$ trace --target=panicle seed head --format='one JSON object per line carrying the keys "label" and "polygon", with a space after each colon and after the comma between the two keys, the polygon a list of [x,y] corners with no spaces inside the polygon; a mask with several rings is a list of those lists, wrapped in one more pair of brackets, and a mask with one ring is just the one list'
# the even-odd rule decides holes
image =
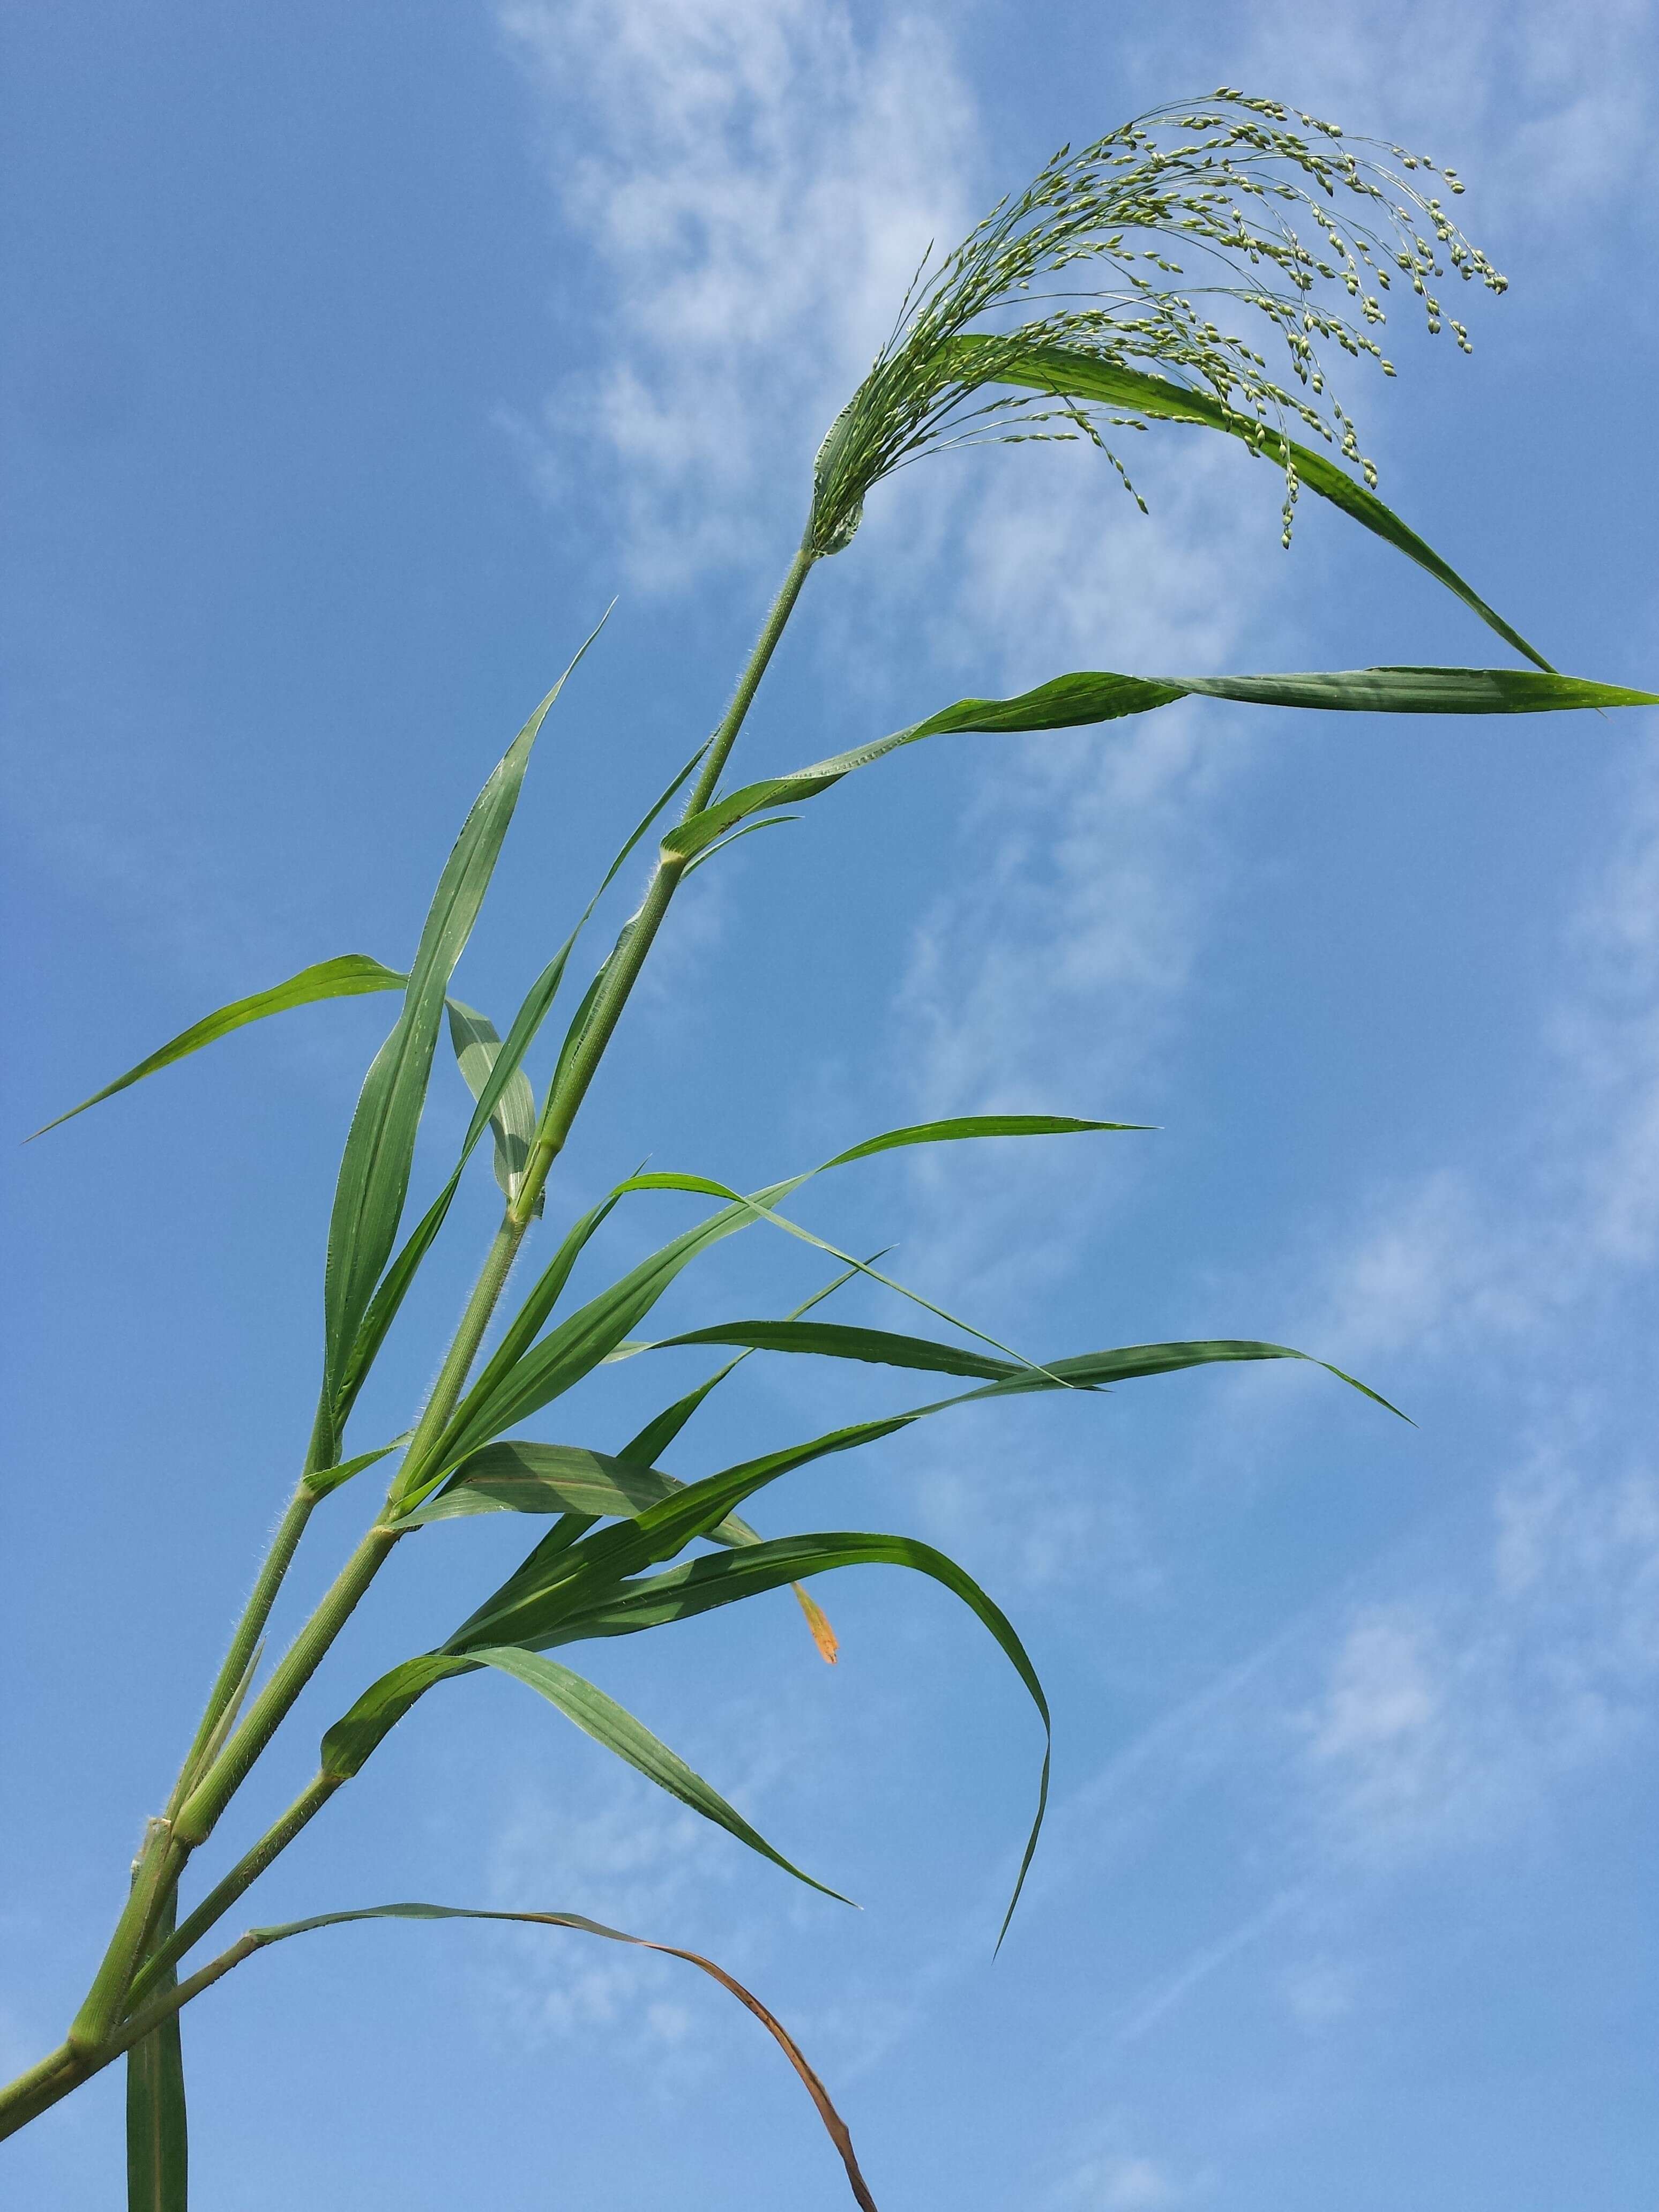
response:
{"label": "panicle seed head", "polygon": [[[1100,449],[1146,510],[1101,428],[1145,428],[1067,392],[1051,350],[1060,347],[1111,369],[1148,368],[1203,396],[1286,465],[1283,541],[1290,542],[1297,481],[1286,440],[1292,427],[1314,432],[1376,483],[1350,416],[1327,394],[1322,343],[1395,374],[1371,331],[1387,319],[1380,299],[1397,270],[1420,299],[1431,335],[1448,320],[1462,351],[1472,349],[1464,325],[1447,317],[1425,280],[1455,272],[1500,295],[1506,281],[1413,176],[1440,177],[1453,195],[1464,190],[1455,173],[1394,144],[1345,137],[1339,126],[1299,112],[1266,100],[1224,86],[1206,100],[1155,109],[1078,151],[1060,147],[1022,193],[1001,202],[955,250],[935,263],[931,247],[908,291],[892,332],[818,450],[806,544],[816,555],[833,554],[852,541],[870,489],[924,453],[975,444],[1085,438]],[[1284,382],[1231,324],[1242,308],[1267,320],[1290,366]],[[1043,387],[985,395],[1011,376]]]}

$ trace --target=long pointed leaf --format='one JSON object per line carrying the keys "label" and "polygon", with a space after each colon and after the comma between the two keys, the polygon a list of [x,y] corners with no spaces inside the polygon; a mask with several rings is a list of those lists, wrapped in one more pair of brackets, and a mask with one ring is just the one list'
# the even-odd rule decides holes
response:
{"label": "long pointed leaf", "polygon": [[671,1795],[805,1884],[844,1904],[853,1901],[807,1875],[776,1850],[702,1778],[623,1707],[583,1677],[535,1653],[505,1647],[477,1649],[470,1656],[526,1684],[558,1708],[581,1729]]}
{"label": "long pointed leaf", "polygon": [[488,1118],[494,1139],[494,1164],[496,1181],[509,1202],[517,1197],[535,1133],[536,1104],[530,1082],[520,1067],[514,1067],[503,1083],[495,1085],[490,1079],[503,1049],[499,1034],[485,1015],[451,996],[447,1001],[449,1029],[459,1070],[475,1101],[481,1105],[487,1091],[494,1095]]}
{"label": "long pointed leaf", "polygon": [[509,1643],[537,1649],[563,1639],[564,1626],[574,1614],[604,1601],[631,1575],[673,1558],[692,1542],[708,1534],[744,1499],[784,1475],[822,1458],[860,1448],[908,1426],[918,1415],[907,1413],[840,1428],[676,1488],[667,1498],[556,1554],[532,1553],[446,1642],[443,1650],[464,1657],[475,1649]]}
{"label": "long pointed leaf", "polygon": [[453,1634],[444,1649],[461,1653],[474,1644],[508,1642],[548,1645],[562,1639],[568,1622],[613,1594],[623,1577],[668,1559],[710,1531],[759,1489],[816,1459],[861,1447],[942,1412],[995,1396],[1057,1389],[1088,1391],[1114,1382],[1212,1364],[1289,1359],[1316,1365],[1403,1419],[1388,1401],[1344,1371],[1285,1346],[1255,1340],[1212,1340],[1125,1347],[1063,1359],[883,1419],[844,1427],[729,1468],[678,1488],[662,1502],[637,1510],[633,1522],[538,1547]]}
{"label": "long pointed leaf", "polygon": [[403,1016],[371,1066],[352,1122],[341,1165],[330,1229],[325,1289],[326,1387],[332,1399],[384,1267],[391,1256],[406,1194],[413,1152],[448,983],[477,917],[514,812],[536,735],[591,637],[516,737],[475,802],[442,872],[411,968]]}
{"label": "long pointed leaf", "polygon": [[[188,2125],[179,2013],[174,2013],[131,2048],[126,2059],[125,2119],[128,2212],[188,2212]],[[157,1949],[174,1930],[176,1905],[171,1899],[158,1917],[151,1947]],[[169,1967],[155,1982],[153,1994],[159,1994],[176,1985],[176,1973]]]}
{"label": "long pointed leaf", "polygon": [[119,1077],[33,1133],[41,1135],[121,1091],[248,1024],[301,1005],[327,999],[403,989],[409,979],[365,955],[352,954],[313,964],[279,984],[233,1003],[197,1022]]}
{"label": "long pointed leaf", "polygon": [[[779,1212],[760,1197],[746,1197],[724,1184],[708,1177],[653,1172],[634,1178],[634,1188],[678,1191],[724,1198],[750,1208],[758,1218],[842,1262],[937,1317],[993,1346],[1019,1364],[1027,1364],[1008,1346],[867,1263],[854,1259],[852,1255]],[[616,1347],[615,1357],[629,1357],[647,1346],[624,1343]]]}
{"label": "long pointed leaf", "polygon": [[657,1350],[700,1345],[727,1345],[758,1351],[799,1353],[995,1380],[1026,1372],[1025,1366],[937,1341],[878,1329],[834,1324],[741,1320],[659,1340],[641,1349]]}
{"label": "long pointed leaf", "polygon": [[[507,1511],[540,1515],[571,1513],[593,1519],[610,1516],[630,1517],[688,1486],[650,1464],[575,1447],[517,1440],[488,1444],[460,1463],[434,1497],[398,1518],[395,1525],[404,1529],[447,1519]],[[733,1545],[760,1540],[746,1525],[732,1516],[708,1532],[711,1540]]]}
{"label": "long pointed leaf", "polygon": [[[437,1456],[450,1464],[561,1395],[603,1362],[691,1261],[714,1243],[750,1224],[757,1216],[750,1201],[728,1206],[675,1238],[577,1310],[540,1341],[526,1346],[521,1315],[459,1408]],[[665,1187],[652,1178],[634,1177],[611,1194],[610,1204],[624,1192]],[[763,1202],[786,1194],[804,1178],[760,1194]]]}
{"label": "long pointed leaf", "polygon": [[1455,570],[1379,499],[1326,455],[1291,440],[1284,433],[1224,406],[1212,394],[1101,360],[1073,348],[1032,346],[1010,360],[1005,341],[977,334],[964,334],[951,343],[971,372],[975,353],[994,349],[1002,356],[989,380],[1138,410],[1154,418],[1207,427],[1224,432],[1279,463],[1292,465],[1302,483],[1434,576],[1507,642],[1544,671],[1551,665],[1523,637],[1491,608]]}
{"label": "long pointed leaf", "polygon": [[696,1615],[836,1568],[860,1564],[892,1564],[927,1574],[967,1604],[994,1637],[1020,1677],[1044,1723],[1045,1746],[1036,1814],[998,1942],[1006,1932],[1031,1863],[1046,1810],[1050,1771],[1051,1718],[1042,1684],[1018,1634],[1004,1613],[967,1572],[945,1555],[915,1539],[861,1532],[825,1532],[768,1541],[752,1548],[700,1558],[628,1586],[568,1620],[556,1640],[561,1644],[635,1632]]}
{"label": "long pointed leaf", "polygon": [[917,725],[793,773],[742,787],[690,818],[662,840],[664,851],[687,859],[744,819],[778,805],[800,803],[830,788],[842,778],[910,744],[939,734],[1026,732],[1085,726],[1155,710],[1188,695],[1208,695],[1249,703],[1323,710],[1427,714],[1512,714],[1657,704],[1659,696],[1540,671],[1400,666],[1359,670],[1213,678],[1136,677],[1109,672],[1072,672],[1006,700],[964,698]]}
{"label": "long pointed leaf", "polygon": [[[654,1417],[623,1449],[622,1457],[653,1461],[670,1446],[708,1396],[750,1355],[746,1349],[714,1371],[704,1382]],[[824,1610],[801,1583],[791,1586],[819,1655],[830,1666],[838,1663],[840,1641]],[[784,1317],[793,1322],[837,1291],[860,1270],[850,1266]],[[747,1528],[732,1515],[710,1534],[716,1540],[723,1540],[724,1532]],[[860,1265],[869,1265],[885,1255],[879,1249]]]}
{"label": "long pointed leaf", "polygon": [[421,1655],[390,1670],[366,1690],[345,1715],[325,1732],[322,1744],[322,1771],[331,1778],[348,1778],[357,1772],[385,1737],[428,1692],[442,1681],[489,1666],[532,1686],[584,1731],[671,1794],[795,1877],[843,1903],[851,1901],[808,1875],[778,1852],[708,1784],[631,1715],[590,1682],[526,1650],[479,1644],[463,1654],[447,1651]]}
{"label": "long pointed leaf", "polygon": [[735,1996],[763,2025],[783,2051],[806,2088],[842,2159],[855,2199],[863,2212],[877,2212],[876,2204],[859,2167],[848,2132],[819,2080],[787,2032],[755,1996],[717,1964],[701,1954],[636,1936],[575,1914],[446,1907],[416,1901],[318,1915],[301,1921],[250,1931],[260,1948],[323,1928],[382,1918],[436,1921],[451,1919],[553,1926],[585,1933],[682,1960],[705,1972]]}
{"label": "long pointed leaf", "polygon": [[[865,1273],[872,1268],[770,1211],[817,1174],[890,1149],[996,1137],[1124,1131],[1141,1126],[1054,1116],[1004,1115],[957,1117],[883,1132],[811,1170],[745,1197],[706,1178],[642,1173],[616,1187],[606,1203],[633,1191],[682,1190],[726,1197],[731,1204],[663,1247],[579,1310],[540,1343],[532,1342],[552,1302],[533,1293],[459,1410],[441,1448],[441,1462],[447,1466],[546,1405],[616,1352],[684,1267],[714,1243],[763,1218]],[[916,1298],[927,1310],[973,1334],[980,1334],[927,1301]],[[911,1297],[917,1296],[878,1274],[875,1279]]]}
{"label": "long pointed leaf", "polygon": [[478,1096],[455,1170],[381,1279],[352,1346],[338,1389],[337,1421],[343,1423],[418,1269],[444,1221],[467,1162],[556,997],[572,951],[586,921],[633,850],[702,758],[707,744],[698,749],[646,813],[613,860],[605,876],[575,927],[528,991]]}

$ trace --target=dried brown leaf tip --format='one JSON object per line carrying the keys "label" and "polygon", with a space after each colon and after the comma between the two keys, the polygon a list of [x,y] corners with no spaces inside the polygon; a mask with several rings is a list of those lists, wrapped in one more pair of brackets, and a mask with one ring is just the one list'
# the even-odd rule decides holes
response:
{"label": "dried brown leaf tip", "polygon": [[827,1616],[802,1584],[792,1585],[819,1653],[827,1663],[833,1665],[837,1662],[839,1650],[838,1639]]}

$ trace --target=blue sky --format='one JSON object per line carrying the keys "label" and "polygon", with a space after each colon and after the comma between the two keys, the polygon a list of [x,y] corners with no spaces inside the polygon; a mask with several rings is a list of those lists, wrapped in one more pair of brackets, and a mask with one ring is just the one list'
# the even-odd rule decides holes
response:
{"label": "blue sky", "polygon": [[[944,1545],[1002,1601],[1026,1637],[1057,1714],[1049,1831],[1016,1926],[994,1964],[1041,1747],[1018,1685],[941,1593],[878,1570],[820,1585],[843,1643],[819,1664],[787,1598],[617,1644],[591,1668],[859,1914],[809,1895],[617,1766],[514,1685],[470,1680],[429,1698],[249,1901],[264,1919],[393,1898],[574,1910],[712,1952],[796,2030],[852,2124],[883,2208],[1623,2209],[1657,2159],[1659,1500],[1650,1414],[1659,1243],[1659,764],[1652,717],[1480,724],[1250,714],[1198,702],[1102,732],[939,742],[842,787],[782,838],[749,841],[678,905],[551,1206],[569,1212],[644,1156],[753,1183],[871,1131],[952,1110],[1034,1109],[1152,1121],[1161,1133],[935,1159],[841,1178],[806,1217],[1039,1355],[1182,1334],[1262,1334],[1352,1366],[1404,1406],[1408,1430],[1312,1372],[1170,1378],[913,1433],[799,1477],[766,1526],[896,1528]],[[615,593],[612,622],[549,723],[463,994],[504,1019],[589,890],[620,833],[714,719],[799,526],[811,455],[930,238],[947,240],[1062,141],[1227,81],[1450,160],[1469,180],[1468,224],[1512,281],[1472,319],[1474,358],[1402,331],[1398,383],[1349,386],[1386,496],[1554,659],[1576,672],[1659,689],[1650,366],[1656,20],[1647,0],[930,11],[836,0],[552,0],[527,4],[7,10],[6,1124],[18,1136],[209,1008],[314,960],[362,949],[396,965],[466,804],[523,715]],[[284,1017],[9,1157],[1,2058],[25,2064],[62,2033],[303,1448],[333,1160],[385,1018],[373,999]],[[243,1969],[186,2020],[198,2200],[247,2211],[848,2201],[799,2088],[752,2022],[688,1970],[543,1932],[384,1927],[321,1936]],[[1340,518],[1303,506],[1294,550],[1278,548],[1277,484],[1242,456],[1176,429],[1134,454],[1145,521],[1086,454],[1033,449],[939,460],[884,489],[854,548],[817,574],[744,741],[742,761],[787,768],[977,694],[1073,668],[1201,672],[1498,657],[1455,601]],[[381,1668],[447,1632],[523,1547],[523,1531],[472,1523],[407,1545],[296,1714],[271,1771],[225,1825],[247,1838],[310,1771],[316,1735]],[[684,1470],[905,1401],[880,1376],[755,1360]],[[112,2074],[3,2155],[9,2203],[103,2207],[119,2185],[120,2094]],[[418,1401],[492,1212],[487,1170],[359,1416],[365,1444]],[[726,1245],[674,1295],[685,1323],[773,1308],[815,1279],[797,1255]],[[649,1377],[617,1370],[559,1440],[614,1446]],[[319,1515],[294,1592],[316,1593],[369,1501]],[[435,1183],[464,1123],[463,1091],[439,1069],[422,1186]],[[600,1257],[618,1266],[682,1217],[619,1218]]]}

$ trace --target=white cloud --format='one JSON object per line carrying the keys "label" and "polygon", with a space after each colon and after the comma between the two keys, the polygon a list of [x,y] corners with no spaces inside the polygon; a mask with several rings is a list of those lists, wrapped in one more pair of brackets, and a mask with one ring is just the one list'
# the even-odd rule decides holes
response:
{"label": "white cloud", "polygon": [[1653,1725],[1653,1692],[1659,1680],[1659,1479],[1644,1465],[1610,1477],[1593,1443],[1545,1453],[1496,1492],[1492,1548],[1479,1571],[1358,1608],[1347,1625],[1316,1706],[1306,1715],[1306,1756],[1325,1819],[1343,1852],[1382,1865],[1510,1836],[1562,1779],[1622,1749]]}
{"label": "white cloud", "polygon": [[1110,2154],[1087,2162],[1070,2178],[1057,2201],[1086,2212],[1148,2212],[1178,2202],[1178,2192],[1164,2168],[1145,2155]]}
{"label": "white cloud", "polygon": [[636,580],[673,586],[717,564],[776,566],[779,532],[802,525],[811,453],[888,330],[908,278],[931,240],[959,235],[974,212],[963,180],[973,112],[945,38],[922,15],[891,15],[869,40],[860,38],[845,6],[805,0],[525,0],[501,11],[507,39],[545,100],[550,168],[568,222],[592,248],[607,297],[605,366],[553,394],[538,424],[521,427],[549,492],[561,498],[579,465],[578,445],[607,456]]}
{"label": "white cloud", "polygon": [[1620,1285],[1650,1268],[1659,1253],[1659,773],[1646,764],[1632,769],[1613,811],[1620,826],[1600,877],[1571,930],[1572,956],[1555,1005],[1546,1012],[1533,1108],[1478,1166],[1446,1164],[1414,1183],[1375,1190],[1357,1224],[1327,1261],[1302,1328],[1346,1358],[1407,1351],[1425,1358],[1492,1357],[1619,1294]]}
{"label": "white cloud", "polygon": [[1139,45],[1135,69],[1151,97],[1168,97],[1171,86],[1223,68],[1249,88],[1312,106],[1353,131],[1402,137],[1408,145],[1462,170],[1475,188],[1470,198],[1508,229],[1543,219],[1571,230],[1590,205],[1626,189],[1651,161],[1655,12],[1650,0],[1583,0],[1569,13],[1547,0],[1402,0],[1387,6],[1358,0],[1249,0],[1218,41],[1210,14],[1187,12]]}
{"label": "white cloud", "polygon": [[[699,1901],[730,1875],[714,1831],[696,1815],[619,1777],[608,1786],[584,1790],[580,1810],[554,1810],[543,1802],[525,1801],[494,1841],[490,1874],[492,1901],[505,1909],[570,1909],[629,1933],[653,1936],[664,1929],[682,1929]],[[599,2027],[617,2030],[626,2043],[676,2044],[681,2036],[680,1972],[672,1961],[572,1932],[527,1928],[501,1931],[496,1941],[489,1994],[517,2038],[565,2039]],[[547,1894],[548,1869],[556,1869],[560,1896]]]}

